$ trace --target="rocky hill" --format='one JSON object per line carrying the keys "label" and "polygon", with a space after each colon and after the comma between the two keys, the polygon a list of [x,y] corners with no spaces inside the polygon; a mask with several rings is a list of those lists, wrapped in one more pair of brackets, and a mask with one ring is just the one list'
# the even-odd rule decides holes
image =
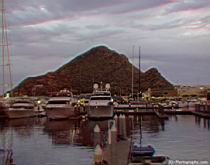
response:
{"label": "rocky hill", "polygon": [[[105,83],[107,82],[111,83],[111,87],[112,93],[130,94],[131,90],[132,65],[126,56],[118,53],[104,46],[99,46],[93,48],[86,52],[80,55],[64,65],[57,70],[37,77],[30,77],[21,82],[14,90],[15,94],[28,95],[50,95],[51,93],[59,91],[61,89],[66,88],[72,90],[75,94],[82,93],[88,93],[92,92],[93,82],[101,82]],[[153,68],[143,73],[143,72],[140,73],[138,69],[134,66],[134,91],[137,92],[138,90],[139,83],[138,79],[140,74],[141,81],[140,82],[141,91],[145,91],[149,88],[157,90],[161,90],[165,89],[174,90],[173,85],[166,80],[158,71],[157,69]]]}

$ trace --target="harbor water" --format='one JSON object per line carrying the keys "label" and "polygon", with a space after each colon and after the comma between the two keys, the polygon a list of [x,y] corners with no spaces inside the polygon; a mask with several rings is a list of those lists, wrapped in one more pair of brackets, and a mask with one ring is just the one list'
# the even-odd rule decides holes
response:
{"label": "harbor water", "polygon": [[[1,148],[8,147],[12,148],[13,152],[13,157],[15,165],[65,165],[91,165],[93,160],[94,148],[99,142],[103,148],[108,145],[108,130],[114,122],[116,124],[118,141],[125,141],[135,134],[138,136],[139,125],[139,121],[142,120],[142,130],[143,134],[142,141],[143,144],[150,144],[154,146],[156,150],[156,155],[165,155],[169,156],[171,160],[195,160],[208,161],[210,164],[210,145],[209,141],[210,137],[210,120],[203,119],[190,115],[186,115],[182,116],[170,116],[169,120],[161,121],[155,116],[119,116],[114,118],[114,120],[92,121],[87,119],[79,120],[49,121],[45,118],[35,118],[11,120],[1,120],[0,125],[0,142]],[[97,124],[100,129],[100,135],[94,134],[94,129]],[[116,151],[120,154],[121,151]]]}

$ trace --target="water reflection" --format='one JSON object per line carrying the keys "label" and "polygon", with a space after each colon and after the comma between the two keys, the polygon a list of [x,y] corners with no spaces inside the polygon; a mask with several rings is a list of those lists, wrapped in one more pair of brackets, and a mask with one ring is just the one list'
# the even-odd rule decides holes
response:
{"label": "water reflection", "polygon": [[34,120],[36,119],[32,118],[27,118],[25,119],[19,119],[7,120],[6,122],[6,126],[9,128],[13,128],[13,132],[17,133],[15,134],[17,135],[24,138],[25,136],[26,138],[32,135],[33,133]]}
{"label": "water reflection", "polygon": [[[142,121],[143,142],[147,144],[153,144],[157,147],[158,153],[163,153],[168,154],[173,158],[184,158],[184,154],[193,158],[199,158],[198,153],[201,153],[199,157],[207,158],[210,146],[208,146],[208,141],[210,137],[209,131],[210,129],[210,120],[192,116],[171,116],[168,121],[160,120],[155,116],[116,116],[113,120],[94,121],[92,120],[75,120],[53,121],[49,121],[44,118],[34,118],[10,120],[1,120],[0,125],[0,148],[4,148],[3,142],[5,139],[7,144],[11,143],[12,145],[15,163],[21,165],[32,164],[30,165],[45,164],[52,162],[58,164],[68,164],[68,162],[74,162],[74,164],[88,165],[92,163],[93,148],[98,144],[105,148],[110,143],[110,139],[114,141],[110,135],[110,130],[113,124],[115,124],[117,130],[116,141],[127,141],[132,135],[132,130],[138,129],[139,122]],[[100,132],[93,132],[96,126],[100,127]],[[35,155],[33,154],[35,150],[40,150]],[[200,151],[193,151],[198,147]],[[10,137],[12,131],[13,138]],[[175,148],[172,153],[171,148]],[[63,159],[59,160],[61,156]]]}
{"label": "water reflection", "polygon": [[196,116],[195,119],[195,123],[198,127],[202,127],[207,129],[210,130],[210,119],[207,119],[199,117]]}
{"label": "water reflection", "polygon": [[76,140],[74,139],[78,136],[79,132],[79,121],[75,120],[76,121],[67,120],[63,120],[65,121],[47,121],[44,126],[44,132],[46,132],[52,139],[52,144],[58,145],[61,144],[74,144]]}
{"label": "water reflection", "polygon": [[[114,121],[110,120],[97,121],[91,120],[87,120],[83,122],[81,126],[81,134],[80,134],[83,140],[81,141],[83,145],[92,146],[90,147],[95,147],[96,144],[102,144],[100,145],[105,146],[108,142],[108,131],[111,127],[113,123],[112,122]],[[97,126],[98,126],[100,130],[100,132],[94,132],[94,128]]]}

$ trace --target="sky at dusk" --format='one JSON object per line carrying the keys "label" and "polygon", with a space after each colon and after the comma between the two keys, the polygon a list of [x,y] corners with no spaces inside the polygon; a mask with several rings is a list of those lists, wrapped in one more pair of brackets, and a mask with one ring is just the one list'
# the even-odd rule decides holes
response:
{"label": "sky at dusk", "polygon": [[132,53],[132,46],[136,44],[136,58],[135,65],[138,65],[138,52],[137,47],[141,45],[142,63],[142,70],[145,71],[151,67],[155,67],[171,82],[175,84],[210,84],[210,0],[5,0],[6,15],[8,26],[8,33],[11,52],[12,68],[15,85],[28,76],[39,75],[54,70],[83,52],[96,45],[106,45],[120,53],[125,54],[131,61]]}

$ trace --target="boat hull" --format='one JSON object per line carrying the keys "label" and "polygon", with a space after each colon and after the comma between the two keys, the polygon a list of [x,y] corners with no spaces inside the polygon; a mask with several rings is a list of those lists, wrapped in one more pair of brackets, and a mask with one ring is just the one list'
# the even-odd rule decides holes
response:
{"label": "boat hull", "polygon": [[152,165],[168,165],[169,163],[169,158],[165,156],[153,156],[151,157],[142,157],[141,158],[140,157],[141,161],[133,162],[128,163],[128,165],[143,165],[147,164]]}
{"label": "boat hull", "polygon": [[26,118],[30,117],[34,117],[35,116],[35,112],[32,110],[6,110],[5,112],[7,117],[11,119]]}
{"label": "boat hull", "polygon": [[5,106],[4,103],[3,104],[0,100],[0,118],[6,118],[6,114],[5,111],[8,110],[8,107]]}
{"label": "boat hull", "polygon": [[72,117],[75,116],[74,109],[74,107],[71,107],[67,108],[46,108],[46,114],[48,119],[53,120],[67,119]]}
{"label": "boat hull", "polygon": [[100,119],[103,118],[113,118],[114,115],[113,110],[113,105],[109,105],[107,106],[88,106],[87,108],[87,112],[88,118]]}

